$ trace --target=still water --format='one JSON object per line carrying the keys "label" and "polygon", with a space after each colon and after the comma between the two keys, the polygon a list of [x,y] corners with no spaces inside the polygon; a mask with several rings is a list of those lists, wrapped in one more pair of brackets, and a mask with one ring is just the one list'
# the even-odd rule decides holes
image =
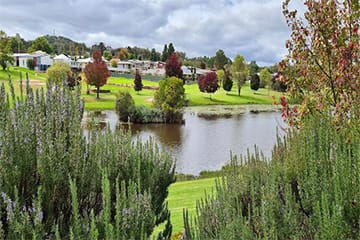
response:
{"label": "still water", "polygon": [[[255,113],[247,112],[240,115],[224,118],[205,118],[197,116],[197,114],[187,112],[184,114],[185,124],[131,124],[131,131],[133,135],[145,141],[151,137],[155,139],[158,144],[172,154],[176,161],[176,171],[182,173],[198,175],[202,170],[218,170],[230,160],[230,153],[238,155],[245,155],[248,149],[253,153],[255,144],[262,151],[267,158],[270,158],[272,148],[276,141],[277,132],[282,133],[281,127],[284,125],[279,112],[269,112]],[[115,130],[118,125],[117,116],[114,111],[103,111],[98,117],[108,124],[111,130]],[[85,113],[85,122],[89,113]]]}

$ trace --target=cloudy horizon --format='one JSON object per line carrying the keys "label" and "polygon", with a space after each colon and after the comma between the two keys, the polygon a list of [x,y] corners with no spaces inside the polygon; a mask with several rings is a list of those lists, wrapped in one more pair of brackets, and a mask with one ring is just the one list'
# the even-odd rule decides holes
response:
{"label": "cloudy horizon", "polygon": [[[13,0],[0,4],[0,13],[1,17],[0,28],[10,36],[15,36],[18,32],[21,37],[27,40],[31,40],[44,35],[64,36],[78,42],[83,42],[89,47],[97,43],[101,42],[114,48],[133,46],[148,48],[154,48],[161,53],[164,45],[173,42],[177,51],[185,52],[187,57],[214,56],[217,50],[222,49],[228,57],[233,58],[238,54],[244,56],[247,61],[255,60],[260,66],[268,66],[279,62],[286,53],[285,42],[291,35],[282,13],[282,0],[208,0],[185,0],[181,1],[165,0],[143,0],[135,1],[113,0],[105,0],[101,2],[92,0],[65,0],[61,1],[49,0],[28,1],[24,0]],[[300,0],[294,0],[295,4],[301,5]]]}

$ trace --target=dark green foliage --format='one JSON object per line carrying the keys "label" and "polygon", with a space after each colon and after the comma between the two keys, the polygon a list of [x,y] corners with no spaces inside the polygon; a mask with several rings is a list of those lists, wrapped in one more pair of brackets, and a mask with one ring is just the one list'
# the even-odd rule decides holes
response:
{"label": "dark green foliage", "polygon": [[228,92],[231,91],[233,84],[233,82],[231,78],[231,73],[229,71],[225,71],[223,83],[223,89]]}
{"label": "dark green foliage", "polygon": [[346,129],[337,129],[332,127],[330,115],[324,115],[309,117],[304,123],[303,130],[293,130],[273,148],[272,161],[268,161],[257,151],[243,159],[232,158],[231,162],[224,170],[224,177],[216,183],[216,194],[207,196],[197,203],[197,214],[193,222],[185,215],[186,239],[354,239],[358,239],[360,232],[359,217],[360,211],[359,198],[360,184],[358,180],[360,176],[360,147],[359,116],[353,116],[354,120],[353,125]]}
{"label": "dark green foliage", "polygon": [[175,53],[175,49],[173,45],[173,43],[169,43],[168,50],[168,54],[166,55],[170,56]]}
{"label": "dark green foliage", "polygon": [[119,91],[117,95],[116,102],[116,112],[119,117],[119,120],[122,121],[126,122],[130,120],[130,115],[133,110],[135,107],[135,103],[131,95],[128,91]]}
{"label": "dark green foliage", "polygon": [[255,74],[251,76],[250,83],[250,88],[255,91],[257,91],[259,89],[260,85],[260,79],[258,75],[259,74]]}
{"label": "dark green foliage", "polygon": [[88,52],[90,49],[86,47],[87,46],[83,43],[79,43],[72,40],[68,38],[61,36],[47,35],[43,36],[46,38],[49,43],[53,47],[55,54],[64,54],[68,56],[85,56],[86,52]]}
{"label": "dark green foliage", "polygon": [[139,70],[136,70],[136,72],[134,82],[134,90],[137,92],[141,91],[143,87],[142,80]]}
{"label": "dark green foliage", "polygon": [[249,67],[249,75],[251,76],[258,73],[260,69],[261,68],[257,65],[256,61],[252,60],[254,61],[251,61],[248,67]]}
{"label": "dark green foliage", "polygon": [[166,122],[166,118],[164,112],[160,109],[144,107],[145,106],[134,106],[136,107],[132,109],[130,113],[130,121],[133,123],[164,123]]}
{"label": "dark green foliage", "polygon": [[169,56],[168,53],[168,49],[167,44],[165,44],[162,52],[162,56],[161,60],[164,62],[166,62]]}
{"label": "dark green foliage", "polygon": [[162,110],[153,108],[149,108],[142,106],[135,106],[135,102],[129,92],[125,91],[121,91],[117,94],[116,105],[116,112],[119,117],[119,120],[124,122],[141,123],[163,123],[166,121],[165,116]]}
{"label": "dark green foliage", "polygon": [[30,48],[29,46],[28,52],[34,52],[39,50],[45,52],[49,54],[53,53],[54,51],[53,47],[44,36],[36,38],[33,42],[32,41]]}
{"label": "dark green foliage", "polygon": [[[168,211],[164,201],[168,194],[167,187],[175,181],[172,157],[161,151],[151,139],[145,144],[138,140],[134,141],[128,133],[121,131],[113,133],[108,130],[102,133],[90,128],[85,139],[81,125],[82,107],[79,88],[73,91],[54,85],[48,85],[46,90],[41,89],[34,92],[27,83],[26,91],[16,98],[11,83],[10,85],[11,93],[6,94],[4,83],[0,88],[0,191],[2,196],[0,200],[0,218],[1,226],[0,233],[6,239],[97,239],[139,239],[145,239],[149,237],[154,227],[167,219]],[[126,222],[124,226],[119,225]]]}
{"label": "dark green foliage", "polygon": [[217,51],[216,54],[214,61],[214,66],[217,70],[222,69],[224,69],[226,64],[230,63],[229,62],[229,60],[226,56],[223,50],[221,49]]}
{"label": "dark green foliage", "polygon": [[27,59],[26,64],[27,66],[30,70],[34,70],[35,66],[34,64],[34,60],[32,59]]}

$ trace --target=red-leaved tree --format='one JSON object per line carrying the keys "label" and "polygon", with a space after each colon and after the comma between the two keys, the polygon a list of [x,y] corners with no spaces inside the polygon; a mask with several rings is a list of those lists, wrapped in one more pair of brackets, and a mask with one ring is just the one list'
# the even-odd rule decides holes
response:
{"label": "red-leaved tree", "polygon": [[93,54],[93,62],[89,63],[85,66],[84,72],[86,77],[86,82],[87,84],[95,86],[97,89],[97,99],[99,99],[100,87],[101,87],[106,84],[108,76],[109,78],[110,76],[110,72],[109,72],[106,64],[102,59],[102,57],[100,52],[101,51],[95,50]]}
{"label": "red-leaved tree", "polygon": [[217,91],[219,87],[217,76],[215,72],[210,72],[205,75],[203,75],[199,76],[198,81],[199,90],[202,92],[209,93],[210,95],[210,100],[211,98],[211,93],[213,93]]}
{"label": "red-leaved tree", "polygon": [[360,115],[360,63],[359,30],[360,18],[359,1],[348,0],[340,1],[333,0],[325,1],[308,0],[304,2],[306,9],[303,17],[299,16],[297,12],[289,9],[290,0],[285,0],[283,4],[283,13],[289,26],[292,31],[290,40],[285,43],[289,53],[287,58],[280,63],[283,80],[286,84],[291,95],[301,100],[300,107],[290,111],[286,108],[290,123],[295,123],[305,115],[325,111],[333,114],[335,124],[339,127],[345,123],[349,123],[353,119],[351,116]]}
{"label": "red-leaved tree", "polygon": [[183,72],[181,68],[182,65],[176,53],[174,53],[167,59],[165,67],[165,73],[167,77],[176,77],[184,80],[183,77]]}
{"label": "red-leaved tree", "polygon": [[139,70],[137,69],[135,74],[134,85],[134,89],[138,94],[140,90],[141,91],[143,87],[142,80]]}

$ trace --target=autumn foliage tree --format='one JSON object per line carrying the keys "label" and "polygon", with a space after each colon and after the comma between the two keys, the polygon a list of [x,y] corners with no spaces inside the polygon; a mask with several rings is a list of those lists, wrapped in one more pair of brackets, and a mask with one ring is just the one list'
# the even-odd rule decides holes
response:
{"label": "autumn foliage tree", "polygon": [[174,53],[167,59],[165,67],[165,73],[167,77],[176,77],[180,79],[183,79],[183,72],[181,68],[182,65],[176,53]]}
{"label": "autumn foliage tree", "polygon": [[321,1],[309,0],[304,2],[306,9],[304,17],[300,17],[296,11],[290,10],[290,0],[286,0],[283,4],[283,13],[289,26],[292,30],[291,37],[286,43],[288,54],[285,60],[280,63],[282,80],[286,83],[291,96],[301,100],[300,107],[295,109],[285,108],[287,116],[291,118],[291,122],[299,122],[305,115],[317,112],[329,112],[333,114],[335,123],[339,126],[351,121],[351,116],[360,114],[360,70],[359,24],[360,20],[359,1],[346,0],[342,1],[331,0],[327,1]]}
{"label": "autumn foliage tree", "polygon": [[143,87],[142,80],[139,70],[137,69],[135,74],[134,85],[134,89],[137,93],[142,90]]}
{"label": "autumn foliage tree", "polygon": [[215,72],[210,72],[205,75],[203,75],[199,76],[198,81],[199,90],[202,92],[209,93],[210,95],[210,100],[211,98],[211,93],[213,93],[217,91],[219,87],[217,76]]}
{"label": "autumn foliage tree", "polygon": [[100,51],[96,50],[95,50],[93,54],[93,62],[89,63],[85,66],[84,72],[86,77],[87,84],[95,86],[97,89],[97,99],[99,99],[100,87],[101,87],[106,84],[107,80],[107,79],[110,75],[106,64],[102,59],[102,57]]}

